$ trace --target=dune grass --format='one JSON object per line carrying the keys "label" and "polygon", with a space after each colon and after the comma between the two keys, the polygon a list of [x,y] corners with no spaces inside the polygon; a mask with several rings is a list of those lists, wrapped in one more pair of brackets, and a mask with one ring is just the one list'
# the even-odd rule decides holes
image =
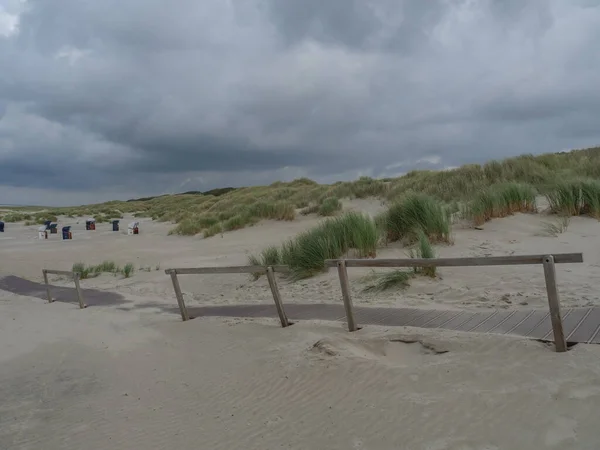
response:
{"label": "dune grass", "polygon": [[[363,290],[366,293],[380,292],[392,289],[404,289],[410,286],[410,281],[413,275],[422,275],[435,278],[437,272],[436,267],[414,267],[412,271],[402,270],[397,270],[380,273],[375,271],[363,278],[363,282],[367,283]],[[417,237],[417,242],[409,253],[410,258],[428,259],[436,257],[434,249],[427,236],[420,228],[415,233]]]}
{"label": "dune grass", "polygon": [[342,209],[342,205],[340,201],[337,197],[326,197],[320,205],[318,209],[318,214],[321,216],[333,216]]}
{"label": "dune grass", "polygon": [[[248,265],[261,266],[271,266],[281,264],[281,256],[279,248],[276,246],[271,246],[262,250],[259,255],[249,255],[248,260]],[[263,274],[259,273],[250,274],[256,280]]]}
{"label": "dune grass", "polygon": [[374,271],[368,276],[364,277],[362,281],[367,283],[363,290],[366,293],[377,293],[392,289],[404,289],[409,287],[412,276],[411,272],[404,270],[396,270],[383,273],[379,273]]}
{"label": "dune grass", "polygon": [[31,214],[16,212],[10,212],[2,216],[1,220],[7,223],[12,223],[26,221],[30,221],[32,220],[32,216]]}
{"label": "dune grass", "polygon": [[475,195],[472,201],[468,203],[466,214],[476,225],[480,225],[494,218],[506,217],[517,212],[536,212],[536,191],[531,185],[520,183],[502,183],[484,189]]}
{"label": "dune grass", "polygon": [[270,247],[266,249],[259,255],[249,256],[249,263],[259,265],[281,264],[288,265],[292,273],[292,279],[298,279],[307,278],[321,272],[325,269],[324,260],[329,259],[335,259],[350,254],[360,257],[375,257],[379,236],[377,228],[374,222],[369,216],[354,212],[349,212],[340,216],[323,220],[320,224],[283,243],[280,248]]}
{"label": "dune grass", "polygon": [[218,222],[214,224],[203,230],[203,236],[205,239],[213,236],[218,234],[222,234],[223,232],[223,228],[221,223],[219,222]]}
{"label": "dune grass", "polygon": [[132,263],[128,263],[122,268],[113,261],[106,260],[96,265],[86,265],[81,262],[74,263],[72,266],[72,271],[80,273],[80,278],[83,279],[93,278],[98,276],[103,273],[122,274],[125,278],[129,278],[134,273],[134,266]]}
{"label": "dune grass", "polygon": [[433,242],[451,242],[451,226],[450,209],[432,197],[420,194],[410,194],[401,200],[391,205],[388,210],[377,219],[380,228],[384,229],[388,242],[403,241],[410,243],[418,241],[418,231],[420,230]]}
{"label": "dune grass", "polygon": [[570,216],[559,216],[557,220],[553,221],[546,221],[542,223],[542,235],[545,236],[557,237],[560,234],[564,233],[567,229],[570,223]]}
{"label": "dune grass", "polygon": [[[414,248],[410,250],[409,255],[411,258],[420,259],[432,259],[436,257],[435,251],[426,234],[421,230],[417,230],[417,242]],[[436,277],[437,269],[436,267],[414,267],[413,270],[415,274],[422,274],[429,277],[434,278]]]}
{"label": "dune grass", "polygon": [[338,197],[322,197],[318,202],[310,204],[303,208],[300,213],[303,215],[316,214],[323,217],[332,216],[336,214],[342,210],[342,204]]}
{"label": "dune grass", "polygon": [[[233,230],[252,225],[261,220],[294,220],[296,209],[302,209],[302,213],[313,213],[325,215],[337,214],[337,204],[332,199],[376,197],[384,199],[391,204],[402,203],[409,194],[429,197],[445,205],[469,204],[466,213],[476,219],[477,223],[517,211],[530,210],[532,205],[523,186],[528,186],[549,197],[556,210],[571,211],[571,215],[600,216],[597,182],[600,178],[600,147],[557,153],[537,155],[524,155],[484,164],[471,164],[449,170],[412,171],[402,176],[378,180],[366,176],[354,181],[321,185],[304,177],[290,182],[275,182],[268,186],[217,189],[203,193],[197,192],[150,197],[128,201],[113,201],[95,205],[49,209],[16,207],[4,215],[4,222],[43,221],[43,214],[50,220],[59,215],[74,217],[94,216],[99,221],[121,218],[128,214],[176,224],[171,234],[196,235],[213,227],[215,218],[220,222],[223,230]],[[512,192],[506,185],[521,185],[519,192],[527,198],[509,202],[499,197],[518,193],[514,188]],[[581,178],[593,181],[579,184]],[[575,188],[575,192],[568,192],[568,187]],[[556,186],[556,180],[561,180],[561,185]],[[435,241],[434,236],[429,235],[430,240]],[[442,231],[442,240],[446,238]]]}
{"label": "dune grass", "polygon": [[600,219],[600,181],[594,180],[568,180],[556,183],[548,188],[546,193],[546,197],[549,203],[551,212],[563,216],[571,216],[588,215],[595,218]]}
{"label": "dune grass", "polygon": [[135,271],[134,266],[132,263],[128,263],[124,265],[120,272],[125,278],[129,278],[133,275],[134,271]]}

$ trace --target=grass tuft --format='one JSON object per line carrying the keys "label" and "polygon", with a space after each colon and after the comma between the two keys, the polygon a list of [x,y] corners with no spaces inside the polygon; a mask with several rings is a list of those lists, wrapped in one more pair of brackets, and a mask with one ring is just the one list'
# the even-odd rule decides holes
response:
{"label": "grass tuft", "polygon": [[122,268],[121,272],[124,277],[127,278],[131,277],[133,275],[135,268],[134,270],[134,266],[132,263],[128,263]]}
{"label": "grass tuft", "polygon": [[[416,246],[410,251],[409,255],[411,258],[426,259],[431,259],[436,258],[434,249],[429,240],[425,234],[421,229],[416,232],[418,240]],[[422,274],[430,277],[435,278],[437,269],[436,267],[414,267],[413,271],[417,274]]]}
{"label": "grass tuft", "polygon": [[502,183],[482,190],[476,194],[472,201],[468,204],[467,211],[467,216],[473,221],[475,225],[480,225],[494,218],[506,217],[517,212],[536,212],[536,192],[534,188],[528,184],[512,183]]}
{"label": "grass tuft", "polygon": [[[248,264],[258,266],[271,266],[281,264],[281,254],[279,248],[276,246],[271,246],[262,250],[258,256],[254,255],[249,255],[248,260]],[[255,280],[259,278],[263,274],[259,273],[250,274]]]}
{"label": "grass tuft", "polygon": [[566,231],[570,223],[570,216],[561,216],[556,220],[552,222],[542,222],[542,235],[547,236],[556,237]]}
{"label": "grass tuft", "polygon": [[375,257],[379,236],[377,228],[374,222],[369,216],[354,212],[349,212],[338,217],[326,219],[315,227],[300,234],[296,237],[287,241],[276,251],[272,248],[264,250],[260,257],[251,256],[251,261],[258,261],[262,263],[268,257],[270,261],[276,261],[290,267],[293,278],[298,279],[306,278],[321,272],[325,269],[324,263],[325,259],[337,259],[350,252],[359,257]]}
{"label": "grass tuft", "polygon": [[374,272],[362,280],[368,282],[368,283],[362,291],[366,293],[377,293],[394,288],[397,289],[405,289],[410,286],[410,280],[412,276],[411,272],[400,270],[394,270],[394,271],[383,273],[378,273]]}
{"label": "grass tuft", "polygon": [[132,263],[128,263],[122,268],[117,265],[114,261],[104,261],[97,265],[86,265],[81,262],[74,263],[71,271],[80,273],[80,278],[84,279],[96,277],[103,273],[109,273],[116,274],[120,273],[126,277],[124,278],[128,278],[134,273],[134,267]]}
{"label": "grass tuft", "polygon": [[80,262],[79,262],[72,264],[72,271],[80,274],[80,279],[85,279],[97,276],[100,274],[96,272],[95,271],[93,266],[89,267],[87,267],[84,263]]}
{"label": "grass tuft", "polygon": [[418,194],[412,194],[389,207],[388,211],[376,220],[385,231],[387,240],[392,242],[402,240],[412,243],[418,240],[417,230],[422,230],[432,242],[451,242],[451,225],[450,210],[432,197]]}
{"label": "grass tuft", "polygon": [[600,219],[600,182],[595,180],[571,180],[557,183],[549,187],[546,193],[546,197],[549,203],[551,212],[563,216],[571,216],[588,215]]}
{"label": "grass tuft", "polygon": [[218,234],[222,234],[223,232],[222,223],[218,222],[203,230],[203,236],[205,239],[214,236]]}
{"label": "grass tuft", "polygon": [[342,209],[342,204],[338,198],[334,197],[329,197],[324,199],[318,209],[318,214],[321,216],[332,216]]}

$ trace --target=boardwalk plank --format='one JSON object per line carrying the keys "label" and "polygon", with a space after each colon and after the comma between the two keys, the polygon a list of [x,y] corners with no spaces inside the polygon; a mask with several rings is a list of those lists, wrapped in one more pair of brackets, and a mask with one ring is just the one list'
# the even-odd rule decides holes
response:
{"label": "boardwalk plank", "polygon": [[592,308],[589,315],[585,319],[579,326],[577,329],[573,330],[572,334],[568,338],[568,342],[588,342],[592,337],[597,328],[600,323],[600,308]]}

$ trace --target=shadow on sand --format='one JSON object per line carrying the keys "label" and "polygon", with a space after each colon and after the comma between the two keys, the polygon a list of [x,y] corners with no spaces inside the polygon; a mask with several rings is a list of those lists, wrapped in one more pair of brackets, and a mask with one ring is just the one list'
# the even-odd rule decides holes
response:
{"label": "shadow on sand", "polygon": [[[44,284],[35,282],[15,276],[7,276],[0,279],[0,289],[9,292],[20,295],[39,298],[47,301],[46,289]],[[87,289],[82,287],[82,292],[84,300],[87,306],[114,305],[120,305],[128,302],[121,294],[93,289]],[[51,284],[50,289],[54,301],[75,304],[79,304],[75,287],[69,287],[55,286]]]}

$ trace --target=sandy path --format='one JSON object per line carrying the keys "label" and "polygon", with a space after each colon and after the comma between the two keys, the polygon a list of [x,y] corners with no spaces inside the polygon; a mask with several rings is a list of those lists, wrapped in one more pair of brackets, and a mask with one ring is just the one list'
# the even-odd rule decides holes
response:
{"label": "sandy path", "polygon": [[[558,355],[542,344],[522,339],[370,327],[354,334],[345,333],[340,326],[323,323],[300,323],[282,331],[274,321],[229,321],[198,319],[184,324],[167,315],[117,312],[102,309],[78,311],[69,305],[49,305],[23,298],[0,303],[0,338],[4,344],[0,353],[0,388],[3,401],[0,410],[0,448],[21,449],[197,449],[273,449],[277,448],[380,449],[597,449],[600,442],[595,419],[600,411],[600,347],[580,345],[567,354]],[[390,338],[421,339],[422,343],[389,342]]]}

